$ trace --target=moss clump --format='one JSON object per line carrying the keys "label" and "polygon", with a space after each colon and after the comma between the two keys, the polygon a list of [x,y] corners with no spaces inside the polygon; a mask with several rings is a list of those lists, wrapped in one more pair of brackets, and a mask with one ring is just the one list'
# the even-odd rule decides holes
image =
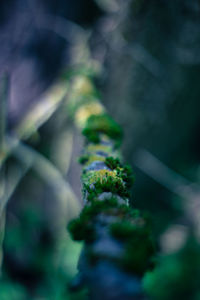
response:
{"label": "moss clump", "polygon": [[125,243],[125,249],[124,254],[120,260],[120,264],[128,271],[133,272],[140,276],[144,274],[147,270],[153,266],[152,259],[155,253],[155,247],[151,235],[151,230],[149,225],[149,221],[142,217],[142,216],[138,210],[133,210],[129,212],[131,212],[132,218],[126,219],[116,223],[113,223],[110,227],[110,231],[112,236],[117,239]]}
{"label": "moss clump", "polygon": [[95,238],[94,232],[92,224],[88,222],[84,222],[83,218],[80,217],[71,221],[68,225],[68,229],[74,240],[79,241],[80,241],[84,240],[89,242],[94,240]]}
{"label": "moss clump", "polygon": [[[102,170],[92,171],[88,171],[85,176],[84,178],[83,176],[83,181],[88,181],[86,182],[90,185],[93,184],[98,181],[100,181],[102,184],[107,177],[111,177],[114,179],[121,179],[119,178],[118,178],[116,172],[105,169],[100,169]],[[122,180],[121,181],[122,183]]]}
{"label": "moss clump", "polygon": [[83,165],[89,160],[89,155],[83,155],[78,158],[78,162]]}
{"label": "moss clump", "polygon": [[133,186],[134,181],[134,177],[132,172],[132,168],[128,165],[125,165],[124,167],[120,169],[119,167],[117,170],[118,176],[120,176],[126,184],[127,188],[131,188],[132,184]]}
{"label": "moss clump", "polygon": [[119,159],[117,158],[115,158],[111,156],[110,156],[106,158],[105,162],[108,167],[112,170],[117,169],[119,167],[121,167],[121,164]]}
{"label": "moss clump", "polygon": [[155,247],[152,239],[151,236],[146,233],[142,233],[141,231],[135,232],[135,237],[130,240],[127,244],[125,248],[125,252],[120,262],[120,263],[124,269],[125,269],[129,272],[134,273],[140,276],[143,276],[146,271],[151,270],[154,266]]}
{"label": "moss clump", "polygon": [[[88,200],[92,200],[95,197],[104,192],[110,192],[114,194],[118,195],[123,198],[127,198],[131,195],[130,194],[125,185],[121,177],[120,177],[113,171],[103,170],[99,170],[101,171],[93,171],[92,176],[85,180],[83,178],[83,182],[85,181],[84,185],[84,189],[88,192]],[[88,177],[89,174],[84,175]]]}
{"label": "moss clump", "polygon": [[132,168],[128,165],[123,166],[118,158],[108,157],[107,157],[105,161],[105,164],[112,170],[116,170],[117,174],[118,177],[122,178],[122,179],[125,183],[127,187],[128,188],[129,188],[133,185],[134,181],[134,177],[132,172]]}
{"label": "moss clump", "polygon": [[93,218],[102,212],[105,212],[116,207],[117,207],[117,199],[114,197],[111,198],[104,201],[102,201],[94,200],[91,204],[84,207],[79,217],[71,221],[68,225],[68,229],[72,236],[74,240],[75,240],[79,241],[84,240],[87,242],[92,242],[95,238],[94,226],[93,222]]}
{"label": "moss clump", "polygon": [[85,127],[82,132],[90,142],[96,143],[100,142],[100,138],[99,133],[105,134],[115,141],[117,147],[120,143],[122,138],[122,132],[121,128],[109,115],[105,114],[100,114],[102,115],[91,115],[88,119]]}

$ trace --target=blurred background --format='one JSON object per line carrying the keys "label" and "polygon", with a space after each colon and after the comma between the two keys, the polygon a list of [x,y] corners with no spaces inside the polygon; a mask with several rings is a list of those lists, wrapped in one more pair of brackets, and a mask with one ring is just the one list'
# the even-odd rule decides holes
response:
{"label": "blurred background", "polygon": [[199,99],[200,91],[199,77],[200,71],[200,0],[125,0],[2,0],[0,4],[0,103],[1,143],[5,139],[6,150],[1,146],[1,203],[6,204],[6,211],[1,204],[1,241],[4,235],[3,249],[2,282],[0,293],[1,300],[43,299],[86,299],[84,291],[78,294],[71,294],[68,287],[70,281],[76,273],[76,265],[80,251],[81,245],[71,241],[66,230],[66,224],[79,213],[82,206],[80,177],[81,169],[77,162],[77,158],[83,146],[83,139],[74,126],[67,108],[68,79],[75,69],[94,76],[96,84],[102,96],[101,100],[112,117],[123,127],[124,139],[122,150],[124,160],[132,166],[135,174],[135,182],[132,193],[131,205],[150,212],[152,218],[154,235],[161,253],[168,255],[181,249],[191,232],[199,237],[200,229],[200,103]]}

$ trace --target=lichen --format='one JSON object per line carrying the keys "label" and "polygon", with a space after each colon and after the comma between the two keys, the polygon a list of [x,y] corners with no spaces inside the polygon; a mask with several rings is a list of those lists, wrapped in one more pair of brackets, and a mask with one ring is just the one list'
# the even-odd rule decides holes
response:
{"label": "lichen", "polygon": [[74,117],[76,113],[80,108],[81,106],[85,105],[89,105],[95,102],[96,100],[96,98],[92,95],[85,96],[83,95],[71,94],[70,97],[69,102],[67,107],[70,117],[74,118]]}
{"label": "lichen", "polygon": [[85,76],[83,76],[79,75],[78,77],[77,75],[73,83],[73,89],[75,92],[75,93],[83,95],[90,95],[96,93],[96,90],[92,82],[89,77]]}
{"label": "lichen", "polygon": [[113,148],[112,145],[95,144],[91,144],[91,143],[86,147],[86,151],[88,154],[93,153],[91,154],[95,153],[99,152],[99,151],[110,154],[113,152]]}
{"label": "lichen", "polygon": [[75,118],[76,122],[81,128],[84,127],[88,119],[91,115],[95,115],[96,116],[101,114],[104,113],[104,109],[102,105],[98,102],[97,101],[93,101],[89,103],[84,104],[86,105],[81,105],[77,110],[75,114]]}
{"label": "lichen", "polygon": [[87,166],[91,164],[92,162],[96,161],[100,161],[104,162],[105,161],[105,157],[98,155],[90,155],[88,159],[85,163],[85,166]]}

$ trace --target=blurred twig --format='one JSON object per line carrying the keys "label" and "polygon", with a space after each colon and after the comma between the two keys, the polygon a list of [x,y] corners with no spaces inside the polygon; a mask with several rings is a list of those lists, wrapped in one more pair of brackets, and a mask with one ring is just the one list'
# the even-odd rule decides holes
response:
{"label": "blurred twig", "polygon": [[0,80],[0,155],[2,155],[5,150],[5,135],[7,118],[7,114],[6,110],[8,94],[8,75],[4,73]]}
{"label": "blurred twig", "polygon": [[65,81],[58,82],[44,94],[38,103],[33,109],[28,112],[14,131],[18,139],[26,139],[31,136],[34,132],[36,132],[38,128],[48,120],[57,109],[62,102],[65,98],[68,89],[67,85]]}
{"label": "blurred twig", "polygon": [[[7,116],[7,111],[6,107],[8,102],[8,83],[9,79],[8,74],[3,74],[3,75],[0,81],[0,158],[4,155],[6,146],[5,137],[6,128]],[[1,267],[3,256],[3,251],[2,246],[4,237],[5,223],[5,211],[4,198],[6,189],[5,184],[6,186],[5,172],[5,168],[3,167],[2,169],[1,165],[1,161],[0,164],[0,269]]]}
{"label": "blurred twig", "polygon": [[54,189],[60,203],[61,207],[62,214],[64,214],[65,222],[67,219],[66,214],[71,217],[80,210],[80,204],[76,196],[72,190],[70,185],[62,175],[58,169],[46,158],[41,154],[32,148],[24,144],[15,138],[7,137],[7,142],[8,146],[12,148],[12,152],[14,156],[18,158],[23,164],[30,164],[31,162],[31,166],[42,178],[42,179],[46,181],[48,185]]}
{"label": "blurred twig", "polygon": [[155,180],[168,189],[172,192],[183,198],[192,197],[190,196],[198,195],[200,198],[200,187],[197,183],[193,183],[186,179],[184,177],[172,170],[163,163],[157,158],[148,151],[144,149],[140,149],[134,156],[133,163],[141,170]]}
{"label": "blurred twig", "polygon": [[39,25],[40,27],[54,32],[66,40],[67,42],[72,43],[76,43],[76,39],[80,39],[86,43],[88,39],[88,35],[86,30],[77,24],[63,17],[56,15],[50,14],[46,14],[44,15],[43,15],[38,23],[38,27]]}
{"label": "blurred twig", "polygon": [[190,222],[194,227],[196,233],[200,238],[200,186],[196,183],[191,182],[179,174],[172,170],[163,163],[157,158],[148,151],[144,149],[140,149],[134,156],[133,163],[142,171],[163,186],[180,197],[185,200],[184,203],[184,209],[185,215]]}

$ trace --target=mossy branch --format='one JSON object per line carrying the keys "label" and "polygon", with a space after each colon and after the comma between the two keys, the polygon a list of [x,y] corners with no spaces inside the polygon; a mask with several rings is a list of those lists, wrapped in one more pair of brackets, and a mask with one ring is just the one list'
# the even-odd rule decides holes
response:
{"label": "mossy branch", "polygon": [[122,131],[120,126],[106,113],[105,109],[99,102],[96,90],[93,85],[92,80],[85,76],[79,76],[73,81],[69,108],[77,126],[81,129],[85,139],[85,146],[79,161],[83,166],[82,178],[81,176],[83,197],[85,205],[79,217],[69,223],[68,228],[74,240],[80,241],[84,241],[84,247],[79,262],[78,269],[82,284],[87,285],[91,299],[100,299],[100,295],[104,294],[106,299],[143,299],[144,296],[141,285],[141,279],[145,272],[153,267],[153,260],[155,253],[155,249],[151,231],[151,227],[149,219],[145,214],[129,206],[130,192],[134,179],[131,168],[121,162],[121,155],[119,149],[122,139]]}

